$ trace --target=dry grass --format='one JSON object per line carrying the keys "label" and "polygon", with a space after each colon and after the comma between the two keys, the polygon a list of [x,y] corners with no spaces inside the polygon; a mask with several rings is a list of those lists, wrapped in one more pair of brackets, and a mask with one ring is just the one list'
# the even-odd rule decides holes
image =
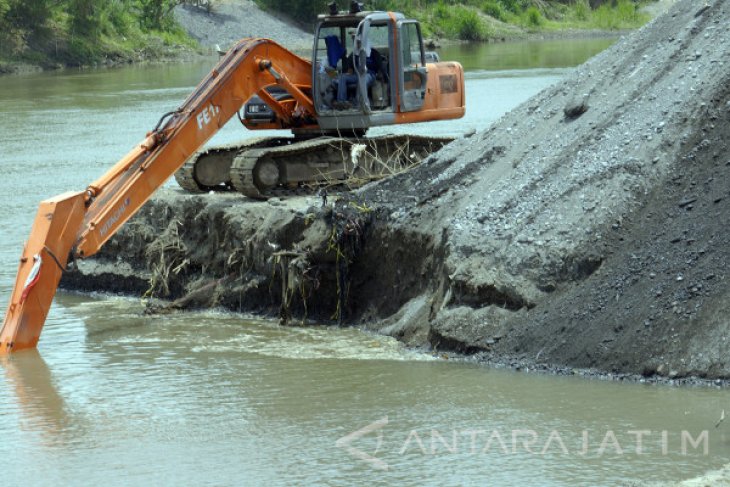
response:
{"label": "dry grass", "polygon": [[144,296],[170,296],[170,276],[179,274],[189,264],[189,260],[185,257],[188,249],[182,241],[179,230],[183,225],[180,220],[174,219],[168,225],[164,232],[146,248],[145,253],[151,272],[150,287]]}
{"label": "dry grass", "polygon": [[327,173],[319,172],[323,182],[317,186],[328,188],[343,186],[350,190],[358,188],[368,183],[406,172],[420,164],[429,154],[425,154],[411,147],[410,140],[407,136],[404,141],[397,144],[394,150],[386,150],[379,148],[377,141],[365,139],[358,139],[353,144],[333,142],[331,146],[340,152],[346,178],[342,179],[334,177]]}

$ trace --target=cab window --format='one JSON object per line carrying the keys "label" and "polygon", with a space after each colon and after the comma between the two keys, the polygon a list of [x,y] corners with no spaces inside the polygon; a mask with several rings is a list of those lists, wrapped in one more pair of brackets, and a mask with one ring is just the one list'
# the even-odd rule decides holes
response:
{"label": "cab window", "polygon": [[401,45],[403,52],[402,51],[403,67],[409,67],[416,68],[424,66],[423,53],[419,31],[419,26],[415,23],[404,24],[401,33],[403,37]]}

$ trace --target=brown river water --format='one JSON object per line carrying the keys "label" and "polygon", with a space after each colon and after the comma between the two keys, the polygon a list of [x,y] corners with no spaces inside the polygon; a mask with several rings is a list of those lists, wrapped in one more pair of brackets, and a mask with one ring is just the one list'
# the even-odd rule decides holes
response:
{"label": "brown river water", "polygon": [[[490,369],[477,364],[405,349],[398,341],[354,330],[320,326],[282,329],[273,322],[215,311],[144,317],[139,299],[104,296],[83,296],[61,292],[50,314],[38,350],[0,359],[0,454],[3,485],[478,485],[596,486],[686,479],[725,465],[730,454],[730,425],[714,426],[722,410],[730,407],[730,396],[726,390],[629,384]],[[65,191],[83,189],[144,136],[162,114],[177,107],[212,64],[212,62],[56,73],[0,78],[0,239],[0,301],[8,300],[20,252],[39,200]],[[611,43],[601,39],[452,47],[441,50],[443,58],[460,60],[467,69],[468,114],[463,120],[396,129],[439,134],[481,130],[510,109],[565,75],[566,71]],[[229,142],[248,136],[232,121],[213,142]]]}

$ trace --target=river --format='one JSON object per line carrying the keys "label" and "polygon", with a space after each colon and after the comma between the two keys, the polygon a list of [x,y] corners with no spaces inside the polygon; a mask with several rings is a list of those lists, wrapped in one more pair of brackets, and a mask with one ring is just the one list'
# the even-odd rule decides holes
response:
{"label": "river", "polygon": [[[406,349],[394,339],[333,327],[282,328],[272,322],[215,311],[148,317],[136,298],[82,295],[59,293],[37,350],[0,359],[0,457],[3,463],[3,485],[127,485],[131,484],[240,485],[611,485],[689,478],[723,465],[730,454],[730,425],[713,426],[729,402],[726,390],[628,384],[491,369],[473,363]],[[138,66],[96,71],[75,71],[0,78],[0,167],[2,171],[0,198],[0,299],[6,302],[12,287],[17,260],[39,200],[65,191],[83,189],[144,136],[162,114],[177,107],[211,66],[210,61],[176,65]],[[447,47],[441,57],[460,60],[467,69],[467,117],[459,120],[398,129],[451,135],[482,129],[539,90],[560,80],[572,67],[610,44],[608,39]],[[228,124],[212,142],[230,142],[245,137],[237,121]]]}

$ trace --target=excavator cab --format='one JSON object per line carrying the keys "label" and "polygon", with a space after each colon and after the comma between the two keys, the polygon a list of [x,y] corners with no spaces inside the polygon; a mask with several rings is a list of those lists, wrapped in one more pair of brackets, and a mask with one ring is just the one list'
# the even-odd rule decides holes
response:
{"label": "excavator cab", "polygon": [[461,118],[465,112],[464,75],[462,66],[456,62],[441,62],[436,52],[426,52],[419,23],[397,12],[363,11],[355,1],[349,11],[339,12],[333,2],[330,14],[318,16],[310,65],[310,83],[297,86],[308,99],[306,103],[282,83],[279,73],[246,103],[240,118],[249,130],[276,129],[290,129],[298,136],[364,134],[370,127]]}
{"label": "excavator cab", "polygon": [[315,106],[320,116],[325,116],[335,111],[337,116],[350,111],[354,114],[365,114],[375,111],[387,110],[390,106],[392,89],[389,62],[391,58],[390,23],[386,14],[369,14],[363,18],[357,15],[338,15],[325,17],[318,25],[313,60],[313,86],[315,94]]}
{"label": "excavator cab", "polygon": [[463,71],[459,63],[428,63],[419,23],[399,13],[351,11],[320,16],[316,29],[312,59],[312,96],[319,126],[324,131],[363,131],[375,126],[463,117],[464,108]]}

